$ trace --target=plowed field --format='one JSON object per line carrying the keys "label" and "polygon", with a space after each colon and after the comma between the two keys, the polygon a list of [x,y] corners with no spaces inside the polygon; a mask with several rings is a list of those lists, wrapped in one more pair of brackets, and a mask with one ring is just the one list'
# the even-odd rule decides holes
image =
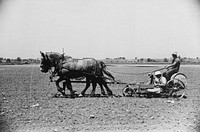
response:
{"label": "plowed field", "polygon": [[[3,132],[53,132],[76,131],[99,131],[104,132],[109,131],[117,132],[121,131],[125,132],[134,131],[138,132],[143,131],[157,131],[196,132],[200,131],[200,80],[200,66],[182,66],[179,72],[183,72],[188,78],[187,95],[187,99],[176,100],[170,103],[168,98],[152,98],[126,97],[85,97],[72,99],[68,98],[51,98],[57,91],[54,83],[49,82],[48,74],[41,73],[39,69],[39,65],[25,65],[23,66],[0,66],[0,130]],[[126,66],[116,65],[113,67],[108,67],[116,78],[128,83],[133,82],[139,82],[141,81],[148,82],[148,75],[130,75],[125,73],[141,73],[161,68],[162,66],[145,67],[145,66],[140,67],[131,65]],[[122,95],[121,91],[124,85],[109,85],[115,95]],[[73,84],[73,88],[79,92],[84,88],[85,84]],[[99,86],[97,88],[96,94],[100,93]],[[91,88],[89,88],[87,93],[91,93]]]}

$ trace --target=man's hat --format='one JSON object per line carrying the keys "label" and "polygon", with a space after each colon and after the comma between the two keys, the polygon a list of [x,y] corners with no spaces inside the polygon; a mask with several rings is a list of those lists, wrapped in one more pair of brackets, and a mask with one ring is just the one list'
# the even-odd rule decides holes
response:
{"label": "man's hat", "polygon": [[156,71],[155,74],[155,76],[163,74],[159,71]]}
{"label": "man's hat", "polygon": [[176,55],[177,57],[177,52],[173,52],[172,55]]}

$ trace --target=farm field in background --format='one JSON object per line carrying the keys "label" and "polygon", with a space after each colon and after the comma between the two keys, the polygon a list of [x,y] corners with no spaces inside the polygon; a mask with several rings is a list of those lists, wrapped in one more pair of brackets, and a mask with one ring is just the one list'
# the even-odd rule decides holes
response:
{"label": "farm field in background", "polygon": [[[39,69],[39,65],[25,65],[19,66],[15,65],[13,66],[0,66],[0,100],[1,104],[0,109],[0,130],[9,131],[25,132],[27,130],[40,132],[47,131],[109,131],[145,131],[179,131],[187,131],[196,132],[200,131],[200,111],[199,107],[200,103],[200,65],[181,65],[180,72],[183,72],[188,78],[188,84],[186,92],[188,98],[177,101],[173,103],[169,103],[167,98],[150,98],[152,99],[133,97],[115,97],[111,98],[103,97],[92,97],[94,98],[85,97],[72,99],[68,98],[51,98],[57,91],[55,84],[49,81],[48,74],[41,73]],[[165,65],[122,65],[118,64],[116,65],[108,66],[108,68],[116,79],[127,83],[148,82],[149,80],[147,74],[137,75],[130,75],[129,73],[135,74],[147,72],[162,68]],[[122,88],[126,85],[112,84],[109,86],[115,95],[122,95]],[[73,89],[80,93],[86,85],[84,84],[77,84],[73,83]],[[96,93],[100,93],[99,85],[96,89]],[[91,91],[91,85],[87,92],[89,94]]]}

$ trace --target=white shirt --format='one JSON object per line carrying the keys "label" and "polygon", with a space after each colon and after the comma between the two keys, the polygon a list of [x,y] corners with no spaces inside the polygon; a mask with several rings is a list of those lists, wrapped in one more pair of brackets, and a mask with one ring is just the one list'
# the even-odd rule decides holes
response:
{"label": "white shirt", "polygon": [[154,81],[154,85],[160,85],[165,86],[167,83],[167,81],[165,77],[161,76],[160,78],[155,77]]}

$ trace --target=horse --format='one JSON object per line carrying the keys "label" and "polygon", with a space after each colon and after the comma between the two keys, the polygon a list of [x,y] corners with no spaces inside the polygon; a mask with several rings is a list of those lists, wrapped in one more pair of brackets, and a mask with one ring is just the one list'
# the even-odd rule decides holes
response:
{"label": "horse", "polygon": [[[86,91],[89,88],[90,84],[91,81],[93,88],[91,94],[91,96],[94,96],[95,95],[95,91],[97,84],[98,83],[101,89],[101,93],[102,95],[106,95],[106,94],[103,87],[102,82],[101,84],[98,80],[98,78],[94,78],[96,79],[92,78],[92,79],[87,77],[86,78],[86,87],[84,89],[81,93],[82,94],[79,94],[80,97],[84,96]],[[115,79],[112,75],[108,70],[104,70],[106,69],[106,67],[105,63],[99,60],[97,60],[99,68],[101,68],[102,71],[109,77],[111,77],[106,79],[108,79],[115,80]],[[52,52],[50,53],[59,55],[60,57],[56,56],[55,59],[59,60],[59,58],[63,60],[64,57],[64,61],[68,61],[72,59],[72,57],[70,56],[63,56],[63,54],[61,55],[60,53],[60,56],[59,53]],[[52,71],[50,72],[51,76],[50,74],[50,80],[53,81],[53,79],[56,75],[55,68],[53,67]],[[65,88],[66,84],[66,82],[63,83],[63,88]],[[81,78],[77,80],[83,79],[86,77],[79,77]]]}
{"label": "horse", "polygon": [[[105,78],[103,79],[107,79],[115,81],[115,79],[112,75],[106,68],[106,66],[104,62],[99,60],[97,60],[97,64],[99,69],[100,67],[100,72],[102,77],[103,77]],[[101,81],[102,78],[101,78],[95,77],[97,78],[94,78],[91,80],[93,88],[91,94],[91,96],[94,96],[95,95],[95,91],[97,84],[98,83],[101,89],[101,93],[102,95],[106,95],[104,90],[103,87],[102,82],[101,84],[102,79]],[[82,92],[81,92],[80,96],[84,96],[85,93],[88,88],[89,88],[90,84],[89,82],[90,80],[87,81],[88,78],[86,78],[86,86]],[[104,76],[103,73],[107,75],[109,78],[104,77]],[[107,87],[109,86],[105,85],[104,85],[107,90],[106,86]]]}
{"label": "horse", "polygon": [[[41,72],[47,73],[47,72],[53,68],[55,69],[55,72],[59,78],[56,82],[57,90],[62,93],[63,96],[65,96],[65,85],[67,85],[68,90],[70,90],[71,99],[75,97],[74,92],[72,89],[72,87],[70,79],[76,79],[82,77],[86,77],[86,85],[85,89],[87,89],[89,87],[90,83],[90,81],[93,82],[93,90],[96,86],[96,84],[97,82],[105,87],[109,96],[110,95],[114,94],[112,92],[107,85],[107,84],[103,75],[103,73],[104,73],[114,80],[114,77],[106,70],[104,62],[100,63],[96,60],[92,58],[78,59],[74,59],[71,57],[67,56],[67,57],[62,54],[55,52],[46,52],[44,55],[44,53],[40,51],[41,57],[42,57],[41,60],[40,68]],[[62,89],[59,85],[59,83],[64,80],[66,81],[63,88]],[[83,93],[84,95],[84,90],[80,93]]]}

